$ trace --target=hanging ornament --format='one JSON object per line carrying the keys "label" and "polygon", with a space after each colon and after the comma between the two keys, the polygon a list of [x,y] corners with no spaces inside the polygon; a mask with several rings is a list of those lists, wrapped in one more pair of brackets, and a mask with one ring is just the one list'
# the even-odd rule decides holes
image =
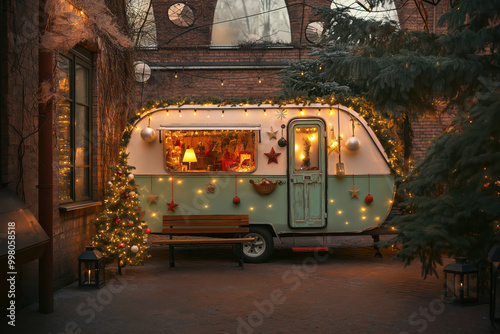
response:
{"label": "hanging ornament", "polygon": [[205,156],[208,158],[212,157],[213,153],[213,152],[210,148],[205,151]]}
{"label": "hanging ornament", "polygon": [[152,188],[153,188],[152,177],[152,173],[150,176],[150,195],[145,197],[148,199],[149,203],[149,205],[154,204],[152,203],[156,204],[157,202],[158,195],[153,195]]}
{"label": "hanging ornament", "polygon": [[272,163],[270,162],[278,163],[277,157],[282,153],[276,153],[273,147],[272,147],[270,152],[268,153],[264,153],[268,158],[268,164]]}
{"label": "hanging ornament", "polygon": [[271,125],[271,130],[266,132],[268,135],[270,140],[273,139],[277,139],[277,134],[278,130],[273,130],[273,128]]}
{"label": "hanging ornament", "polygon": [[125,244],[126,243],[121,242],[120,244],[119,242],[119,247],[122,248],[124,248]]}
{"label": "hanging ornament", "polygon": [[131,196],[127,193],[126,193],[123,195],[124,199],[129,199],[130,197]]}
{"label": "hanging ornament", "polygon": [[339,160],[337,164],[336,165],[336,177],[338,178],[342,178],[345,174],[345,166],[343,162],[341,160],[341,148],[340,141],[341,143],[340,128],[340,109],[338,104],[337,106],[338,124],[338,128],[339,132],[337,140],[338,140],[339,156]]}
{"label": "hanging ornament", "polygon": [[353,175],[353,188],[354,189],[350,190],[349,191],[351,195],[351,198],[359,198],[359,191],[361,190],[357,190],[355,187],[354,180],[354,173]]}
{"label": "hanging ornament", "polygon": [[111,181],[108,181],[107,185],[110,187],[113,185]]}
{"label": "hanging ornament", "polygon": [[281,126],[281,137],[278,141],[278,146],[281,147],[285,147],[287,144],[287,142],[283,135],[283,131],[285,127],[285,126],[283,123]]}
{"label": "hanging ornament", "polygon": [[132,192],[129,192],[129,196],[133,198],[134,196],[135,198],[136,193],[134,191],[130,191]]}
{"label": "hanging ornament", "polygon": [[285,109],[281,110],[278,110],[275,115],[276,115],[276,117],[280,119],[282,122],[282,120],[287,118],[288,113],[289,112]]}
{"label": "hanging ornament", "polygon": [[145,142],[150,143],[156,140],[156,133],[154,129],[153,129],[148,126],[141,131],[141,137]]}
{"label": "hanging ornament", "polygon": [[115,221],[116,224],[119,224],[121,221],[120,217],[119,219],[118,217]]}
{"label": "hanging ornament", "polygon": [[237,195],[237,175],[235,175],[235,197],[233,199],[233,203],[237,205],[238,204],[240,203],[240,199]]}
{"label": "hanging ornament", "polygon": [[131,247],[131,251],[134,253],[137,253],[139,249],[138,246],[134,245]]}
{"label": "hanging ornament", "polygon": [[372,195],[370,193],[370,174],[368,174],[368,194],[365,198],[365,202],[368,204],[372,203],[374,199]]}
{"label": "hanging ornament", "polygon": [[117,176],[120,177],[124,174],[123,173],[122,171],[117,171]]}
{"label": "hanging ornament", "polygon": [[146,228],[144,232],[146,233],[144,234],[150,234],[151,233],[151,229],[150,228]]}
{"label": "hanging ornament", "polygon": [[167,210],[168,212],[173,211],[171,212],[175,213],[175,208],[179,205],[175,203],[174,200],[174,179],[173,176],[171,181],[172,183],[172,199],[170,203],[167,202],[168,210]]}
{"label": "hanging ornament", "polygon": [[355,118],[351,117],[352,127],[352,137],[351,137],[347,140],[345,144],[346,148],[350,151],[357,151],[360,147],[360,143],[359,139],[355,137],[354,133],[355,127],[354,119]]}
{"label": "hanging ornament", "polygon": [[129,180],[133,180],[135,176],[133,176],[135,175],[131,173],[127,175],[127,177]]}
{"label": "hanging ornament", "polygon": [[181,143],[179,139],[176,139],[174,146],[180,147],[181,145]]}
{"label": "hanging ornament", "polygon": [[128,224],[129,227],[133,226],[133,222],[131,221],[129,221]]}

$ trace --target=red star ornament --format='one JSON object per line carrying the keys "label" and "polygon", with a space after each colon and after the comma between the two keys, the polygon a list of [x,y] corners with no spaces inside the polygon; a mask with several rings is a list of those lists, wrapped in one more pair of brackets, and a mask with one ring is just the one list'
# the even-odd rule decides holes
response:
{"label": "red star ornament", "polygon": [[276,153],[273,147],[272,147],[270,152],[268,153],[264,153],[268,158],[268,164],[272,163],[270,162],[278,163],[277,157],[282,153]]}
{"label": "red star ornament", "polygon": [[175,203],[174,202],[173,198],[172,200],[169,204],[168,202],[166,203],[168,207],[168,210],[166,211],[173,211],[171,212],[175,213],[175,207],[179,205]]}

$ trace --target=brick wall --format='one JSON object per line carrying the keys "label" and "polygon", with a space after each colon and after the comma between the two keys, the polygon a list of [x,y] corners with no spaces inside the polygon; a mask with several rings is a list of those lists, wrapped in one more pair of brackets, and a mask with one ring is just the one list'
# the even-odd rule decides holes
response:
{"label": "brick wall", "polygon": [[444,115],[440,116],[428,116],[412,121],[411,124],[413,131],[414,138],[413,143],[413,150],[412,152],[415,159],[419,160],[425,157],[426,150],[434,139],[444,132],[451,122],[452,116],[450,115]]}

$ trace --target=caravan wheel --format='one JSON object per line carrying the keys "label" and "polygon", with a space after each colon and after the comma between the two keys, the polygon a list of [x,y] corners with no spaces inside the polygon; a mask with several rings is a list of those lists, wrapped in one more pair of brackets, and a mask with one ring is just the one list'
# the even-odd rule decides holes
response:
{"label": "caravan wheel", "polygon": [[254,226],[250,226],[249,233],[245,237],[255,237],[255,241],[243,244],[243,258],[245,262],[250,263],[259,263],[267,261],[271,256],[274,250],[274,243],[273,238],[271,234],[266,228],[262,227]]}

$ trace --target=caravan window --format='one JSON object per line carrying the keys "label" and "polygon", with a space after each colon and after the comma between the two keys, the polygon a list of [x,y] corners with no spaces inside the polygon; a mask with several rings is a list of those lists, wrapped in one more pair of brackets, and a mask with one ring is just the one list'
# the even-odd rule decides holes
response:
{"label": "caravan window", "polygon": [[253,130],[164,130],[165,156],[166,170],[170,172],[251,172],[255,170],[256,166],[256,156],[257,146],[256,141],[257,135],[257,131]]}

